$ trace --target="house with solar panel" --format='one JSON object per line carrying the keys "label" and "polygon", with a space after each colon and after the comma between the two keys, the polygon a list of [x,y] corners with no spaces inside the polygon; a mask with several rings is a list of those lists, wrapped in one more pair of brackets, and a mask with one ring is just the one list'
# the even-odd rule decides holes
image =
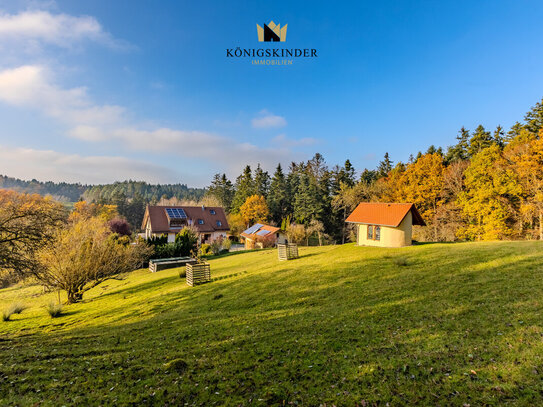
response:
{"label": "house with solar panel", "polygon": [[218,238],[227,238],[229,227],[224,209],[220,207],[192,206],[159,206],[147,205],[142,224],[145,239],[155,236],[168,235],[168,242],[175,242],[175,236],[186,226],[193,226],[199,233],[199,238],[202,243],[209,243]]}
{"label": "house with solar panel", "polygon": [[240,236],[242,241],[245,245],[245,249],[251,249],[269,247],[273,247],[279,244],[283,244],[287,243],[287,238],[284,232],[280,228],[263,224],[257,223],[241,233]]}
{"label": "house with solar panel", "polygon": [[356,225],[358,245],[388,247],[400,247],[412,245],[412,225],[426,226],[424,221],[414,204],[410,203],[360,203],[345,221]]}

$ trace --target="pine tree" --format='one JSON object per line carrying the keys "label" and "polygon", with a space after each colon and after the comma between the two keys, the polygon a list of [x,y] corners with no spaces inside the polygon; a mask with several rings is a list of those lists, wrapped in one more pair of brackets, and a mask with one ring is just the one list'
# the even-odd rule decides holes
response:
{"label": "pine tree", "polygon": [[478,153],[486,148],[491,146],[493,143],[493,139],[490,133],[485,130],[484,126],[480,125],[475,129],[472,135],[469,143],[468,152],[470,157],[472,157]]}
{"label": "pine tree", "polygon": [[464,127],[462,127],[459,132],[456,138],[457,140],[457,144],[448,148],[447,154],[444,160],[448,163],[452,163],[457,161],[461,161],[465,160],[469,158],[468,148],[469,146],[470,132]]}
{"label": "pine tree", "polygon": [[215,197],[220,203],[227,213],[229,213],[232,203],[233,196],[234,192],[233,186],[231,182],[224,173],[222,174],[215,174],[207,193],[211,196]]}
{"label": "pine tree", "polygon": [[273,221],[280,225],[282,219],[288,215],[289,202],[287,181],[280,164],[279,163],[272,178],[267,199],[271,217]]}
{"label": "pine tree", "polygon": [[526,113],[525,118],[525,123],[524,127],[529,131],[537,135],[542,127],[543,129],[543,98],[542,101],[537,103]]}
{"label": "pine tree", "polygon": [[320,214],[320,205],[317,199],[317,194],[315,189],[315,185],[311,183],[309,175],[305,171],[299,175],[299,183],[294,200],[294,218],[296,222],[307,225]]}
{"label": "pine tree", "polygon": [[516,137],[521,134],[521,132],[524,128],[522,124],[517,121],[511,128],[505,137],[505,142],[508,143],[514,139]]}
{"label": "pine tree", "polygon": [[248,164],[244,169],[241,175],[237,177],[235,187],[235,191],[233,199],[232,204],[231,212],[238,213],[240,208],[245,202],[248,197],[255,194],[254,180],[253,180],[251,167]]}
{"label": "pine tree", "polygon": [[503,148],[505,144],[505,134],[503,128],[499,125],[498,125],[493,135],[493,142],[496,144],[501,148]]}
{"label": "pine tree", "polygon": [[262,196],[267,197],[269,191],[270,185],[270,177],[267,171],[263,171],[259,163],[255,171],[254,184],[255,194]]}
{"label": "pine tree", "polygon": [[392,167],[393,161],[390,160],[388,151],[387,153],[386,151],[383,161],[380,162],[378,168],[378,172],[381,177],[386,177],[388,174],[392,169]]}

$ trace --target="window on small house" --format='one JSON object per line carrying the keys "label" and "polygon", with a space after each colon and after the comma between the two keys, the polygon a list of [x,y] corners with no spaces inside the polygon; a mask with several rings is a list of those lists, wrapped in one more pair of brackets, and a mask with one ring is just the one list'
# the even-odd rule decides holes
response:
{"label": "window on small house", "polygon": [[210,214],[215,215],[216,213],[216,211],[212,209],[210,209]]}
{"label": "window on small house", "polygon": [[375,240],[379,241],[380,239],[380,226],[375,226],[374,237]]}
{"label": "window on small house", "polygon": [[368,225],[367,228],[367,239],[369,240],[373,240],[373,227],[374,229],[373,225]]}
{"label": "window on small house", "polygon": [[222,222],[220,221],[216,221],[216,225],[219,227],[223,226],[222,225]]}
{"label": "window on small house", "polygon": [[202,219],[198,219],[198,223],[199,225],[203,225],[204,224],[204,220]]}

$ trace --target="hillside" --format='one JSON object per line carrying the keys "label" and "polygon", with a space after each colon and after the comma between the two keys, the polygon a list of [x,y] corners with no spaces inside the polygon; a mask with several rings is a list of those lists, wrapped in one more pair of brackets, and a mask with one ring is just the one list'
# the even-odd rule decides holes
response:
{"label": "hillside", "polygon": [[40,286],[16,287],[0,290],[0,308],[21,301],[30,307],[8,322],[0,322],[0,376],[3,380],[0,404],[85,405],[155,404],[160,405],[281,405],[286,404],[325,405],[410,405],[496,405],[500,404],[536,405],[542,403],[543,347],[543,244],[538,242],[496,242],[488,243],[427,244],[400,249],[361,248],[350,245],[301,249],[301,259],[278,263],[275,250],[235,254],[211,260],[213,283],[194,288],[187,287],[173,269],[152,274],[145,270],[135,271],[123,281],[109,281],[89,292],[84,303],[65,307],[66,315],[52,320],[41,307],[56,297],[56,293],[42,294]]}

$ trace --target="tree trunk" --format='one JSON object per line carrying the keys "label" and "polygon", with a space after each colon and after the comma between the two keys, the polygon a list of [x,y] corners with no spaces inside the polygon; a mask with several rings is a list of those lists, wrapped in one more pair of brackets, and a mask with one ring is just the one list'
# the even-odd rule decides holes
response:
{"label": "tree trunk", "polygon": [[84,293],[78,290],[77,291],[73,290],[68,290],[67,293],[68,297],[67,302],[69,304],[76,303],[82,300],[83,294]]}
{"label": "tree trunk", "polygon": [[543,210],[540,209],[539,212],[539,240],[543,240]]}

